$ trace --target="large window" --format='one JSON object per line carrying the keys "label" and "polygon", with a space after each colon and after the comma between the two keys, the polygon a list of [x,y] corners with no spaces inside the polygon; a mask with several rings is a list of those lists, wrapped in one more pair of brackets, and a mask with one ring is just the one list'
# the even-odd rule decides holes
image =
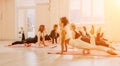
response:
{"label": "large window", "polygon": [[[23,27],[25,31],[25,36],[28,37],[34,37],[35,36],[35,32],[36,20],[35,21],[36,17],[36,5],[40,3],[49,3],[49,0],[15,0],[16,12],[16,24],[17,30],[16,28],[16,33],[20,32],[19,31],[18,29],[20,29],[20,27]],[[16,36],[19,37],[19,34]]]}
{"label": "large window", "polygon": [[104,0],[68,0],[70,1],[69,10],[69,16],[70,22],[82,24],[103,24],[104,22]]}
{"label": "large window", "polygon": [[28,37],[34,37],[35,35],[35,17],[36,19],[35,14],[35,1],[33,0],[16,0],[16,20],[17,24],[16,22],[17,26],[15,27],[19,28],[15,31],[17,31],[18,35],[19,38],[19,33],[18,33],[21,26],[22,27],[23,27],[25,32],[25,36]]}

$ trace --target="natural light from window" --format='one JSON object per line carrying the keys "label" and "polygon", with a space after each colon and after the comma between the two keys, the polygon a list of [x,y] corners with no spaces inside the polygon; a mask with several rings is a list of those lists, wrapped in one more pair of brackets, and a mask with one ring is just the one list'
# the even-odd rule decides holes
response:
{"label": "natural light from window", "polygon": [[104,24],[104,0],[68,0],[70,1],[69,10],[69,16],[70,22],[76,23],[79,24]]}

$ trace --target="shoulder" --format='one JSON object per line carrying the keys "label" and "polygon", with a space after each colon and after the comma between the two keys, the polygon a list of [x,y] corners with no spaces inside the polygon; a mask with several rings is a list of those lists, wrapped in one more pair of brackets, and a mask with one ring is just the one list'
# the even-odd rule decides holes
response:
{"label": "shoulder", "polygon": [[36,32],[39,34],[40,32],[41,31]]}
{"label": "shoulder", "polygon": [[53,32],[55,32],[55,30],[50,31]]}
{"label": "shoulder", "polygon": [[39,35],[42,33],[39,31],[36,33]]}

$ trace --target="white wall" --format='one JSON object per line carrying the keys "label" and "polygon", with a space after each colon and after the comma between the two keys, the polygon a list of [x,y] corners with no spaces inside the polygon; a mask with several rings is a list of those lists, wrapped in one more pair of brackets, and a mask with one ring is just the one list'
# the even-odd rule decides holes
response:
{"label": "white wall", "polygon": [[[119,28],[120,28],[119,24],[120,26],[120,1],[118,0],[105,0],[105,24],[101,26],[104,26],[106,29],[105,33],[106,32],[107,39],[108,38],[113,41],[120,41],[120,37],[119,36],[120,32]],[[14,0],[0,0],[0,11],[2,11],[3,15],[1,20],[0,18],[0,39],[14,39],[15,37],[15,15],[14,17],[15,13],[14,6],[15,6],[14,4]],[[46,24],[50,24],[46,27],[48,27],[52,28],[52,25],[59,22],[59,18],[62,16],[68,16],[68,7],[69,3],[67,2],[70,0],[51,0],[50,13],[50,18],[47,19],[50,21],[44,23]],[[42,23],[39,21],[41,21],[39,17],[40,14],[39,13],[40,10],[38,6],[36,6],[37,10],[36,8],[37,12],[35,13],[38,15],[36,16],[38,21],[36,21],[36,24]],[[50,30],[49,28],[46,30]],[[37,27],[38,29],[38,26]]]}
{"label": "white wall", "polygon": [[[41,24],[45,24],[47,28],[46,30],[49,32],[50,32],[54,24],[58,23],[59,21],[59,17],[64,16],[68,16],[68,3],[67,1],[69,0],[51,0],[49,16],[48,14],[47,19],[44,15],[44,13],[42,14],[40,14],[40,12],[42,13],[41,10],[43,9],[38,8],[41,6],[37,4],[42,4],[41,3],[41,1],[38,3],[37,2],[36,11],[37,9],[36,14],[36,30],[37,30],[39,25]],[[1,3],[3,3],[2,7],[5,7],[2,9],[4,13],[3,17],[5,18],[2,18],[3,20],[0,25],[1,25],[0,27],[2,27],[0,34],[0,39],[4,40],[5,39],[15,39],[16,35],[15,30],[16,26],[14,25],[16,24],[15,21],[15,4],[14,2],[16,1],[12,0],[0,0],[0,1],[4,1],[2,2],[0,2]],[[47,2],[47,0],[46,0],[46,4]],[[24,0],[20,0],[22,1]],[[7,26],[9,27],[6,27]]]}
{"label": "white wall", "polygon": [[60,11],[60,4],[59,0],[51,0],[50,7],[50,21],[52,24],[51,25],[51,29],[53,25],[59,23]]}
{"label": "white wall", "polygon": [[14,9],[15,5],[14,4],[14,0],[0,0],[2,4],[1,3],[2,10],[1,8],[2,12],[3,16],[2,14],[2,20],[0,26],[1,30],[0,31],[1,32],[0,35],[0,39],[2,40],[6,40],[15,39],[15,7]]}
{"label": "white wall", "polygon": [[[102,26],[104,29],[105,33],[105,37],[111,41],[120,41],[120,37],[119,36],[120,32],[119,28],[120,28],[119,24],[120,26],[120,0],[104,0],[105,2],[105,24],[101,25],[96,25],[94,26],[98,28],[98,26]],[[51,13],[50,11],[51,17],[51,21],[52,25],[59,22],[59,18],[62,16],[68,16],[68,12],[69,6],[68,8],[69,3],[67,2],[70,0],[51,0]],[[91,25],[87,25],[88,27]]]}
{"label": "white wall", "polygon": [[107,35],[110,40],[115,41],[120,41],[120,35],[119,37],[120,33],[120,29],[119,31],[120,27],[120,0],[105,0],[105,26],[107,30]]}
{"label": "white wall", "polygon": [[[49,3],[37,3],[36,10],[36,25],[37,27],[36,28],[40,27],[37,25],[44,24],[45,25],[47,29],[46,29],[48,33],[52,30],[54,24],[58,24],[59,22],[59,18],[63,16],[69,17],[68,16],[68,0],[51,0],[49,5]],[[48,13],[46,14],[45,12],[47,11],[44,11],[44,8],[40,8],[44,5],[47,4],[48,4],[49,8],[48,6],[49,11],[49,15]]]}
{"label": "white wall", "polygon": [[41,4],[37,4],[36,9],[36,28],[35,26],[36,32],[37,32],[40,25],[45,25],[47,32],[50,32],[50,28],[51,24],[50,19],[50,15],[49,4],[47,3],[39,3]]}
{"label": "white wall", "polygon": [[16,6],[19,7],[24,7],[35,6],[35,0],[15,0],[16,2]]}
{"label": "white wall", "polygon": [[2,14],[3,16],[3,5],[2,7],[3,3],[3,0],[0,0],[0,40],[2,37],[2,30],[1,26],[2,27],[3,18]]}
{"label": "white wall", "polygon": [[51,27],[55,24],[59,23],[59,18],[64,16],[68,17],[68,16],[69,3],[67,2],[70,0],[51,0],[50,7],[50,18],[52,25]]}

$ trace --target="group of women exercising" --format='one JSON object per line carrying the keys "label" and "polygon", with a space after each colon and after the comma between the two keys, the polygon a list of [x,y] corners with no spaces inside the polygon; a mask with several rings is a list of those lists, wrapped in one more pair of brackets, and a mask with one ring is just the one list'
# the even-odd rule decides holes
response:
{"label": "group of women exercising", "polygon": [[[109,42],[108,41],[108,40],[103,38],[104,33],[101,32],[101,28],[100,27],[96,34],[96,36],[94,35],[95,33],[94,26],[92,25],[90,32],[87,32],[87,30],[85,26],[83,26],[84,34],[83,33],[83,32],[79,30],[80,31],[76,31],[76,25],[72,23],[70,23],[68,19],[66,18],[68,17],[61,17],[59,23],[59,25],[55,24],[53,27],[53,29],[50,34],[51,35],[46,35],[45,32],[45,25],[40,25],[36,36],[33,38],[29,38],[25,39],[24,32],[23,28],[21,28],[21,32],[20,32],[22,35],[22,40],[20,41],[16,41],[9,45],[7,46],[12,46],[18,44],[23,44],[27,47],[30,47],[31,46],[31,42],[32,43],[36,44],[37,47],[40,47],[41,45],[41,43],[44,47],[48,46],[45,44],[45,40],[52,40],[52,44],[57,43],[58,43],[57,40],[58,37],[60,37],[60,41],[61,49],[60,53],[63,54],[63,53],[68,51],[68,45],[73,46],[71,47],[75,47],[79,49],[84,49],[83,54],[85,50],[86,52],[87,50],[88,55],[90,52],[90,50],[94,50],[103,51],[108,53],[112,55],[117,55],[116,51],[115,53],[115,48],[113,48]],[[60,28],[60,32],[56,31],[58,30],[58,25]]]}

